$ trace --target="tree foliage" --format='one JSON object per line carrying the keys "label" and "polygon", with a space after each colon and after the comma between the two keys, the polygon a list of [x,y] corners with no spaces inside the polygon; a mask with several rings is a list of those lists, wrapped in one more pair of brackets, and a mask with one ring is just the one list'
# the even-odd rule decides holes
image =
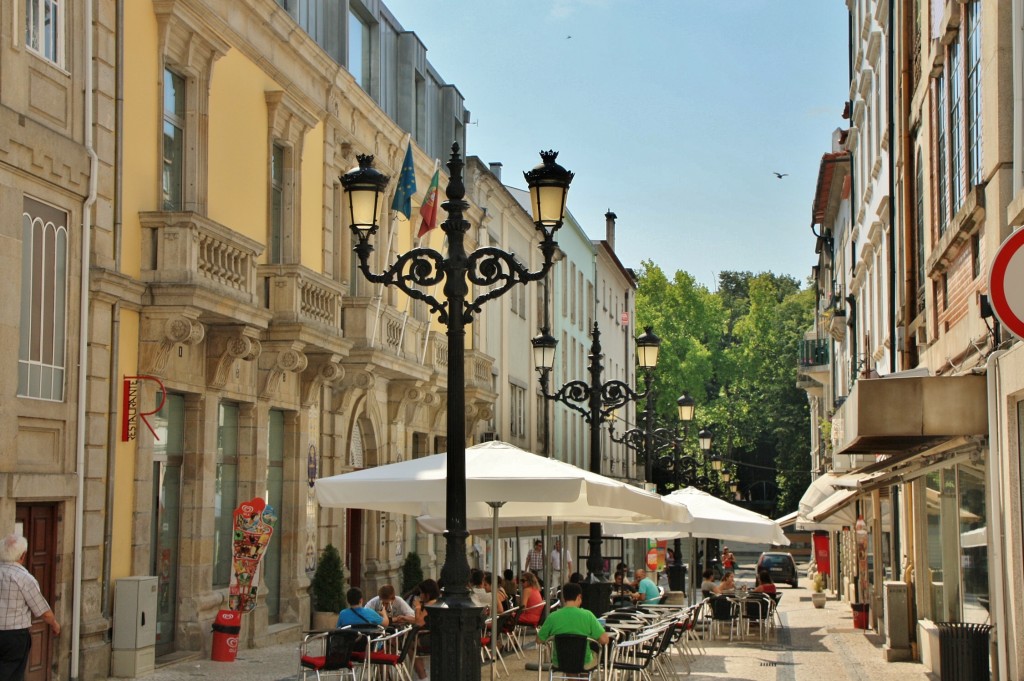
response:
{"label": "tree foliage", "polygon": [[[639,274],[636,315],[641,326],[651,325],[663,341],[656,375],[658,414],[675,414],[675,398],[685,390],[697,400],[696,428],[709,426],[714,434],[714,451],[731,462],[743,494],[761,512],[776,514],[793,510],[810,480],[809,415],[806,394],[796,387],[799,343],[813,322],[813,290],[803,288],[795,278],[768,273],[722,272],[717,292],[710,292],[685,272],[676,272],[671,280],[652,262],[646,261]],[[688,452],[696,453],[696,442],[688,442]]]}

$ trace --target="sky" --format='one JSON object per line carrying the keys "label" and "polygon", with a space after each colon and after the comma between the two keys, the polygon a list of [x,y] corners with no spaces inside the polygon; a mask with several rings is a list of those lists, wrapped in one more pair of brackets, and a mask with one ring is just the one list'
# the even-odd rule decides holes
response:
{"label": "sky", "polygon": [[525,189],[522,172],[540,163],[539,150],[557,149],[560,163],[575,173],[567,207],[591,238],[605,238],[605,211],[617,213],[616,251],[627,268],[651,260],[671,277],[681,269],[712,290],[721,270],[785,273],[805,281],[814,262],[811,207],[821,155],[830,151],[832,131],[846,125],[841,115],[848,94],[846,9],[843,0],[384,0],[404,29],[415,32],[427,48],[427,59],[445,81],[458,87],[471,114],[465,153],[503,164],[503,182]]}

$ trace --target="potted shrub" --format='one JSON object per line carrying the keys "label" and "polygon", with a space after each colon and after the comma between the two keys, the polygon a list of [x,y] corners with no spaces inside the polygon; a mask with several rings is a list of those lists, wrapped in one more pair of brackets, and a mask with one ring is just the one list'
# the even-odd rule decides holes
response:
{"label": "potted shrub", "polygon": [[410,551],[402,563],[401,574],[401,595],[406,595],[419,585],[424,580],[424,576],[420,558],[415,551]]}
{"label": "potted shrub", "polygon": [[331,543],[324,548],[318,561],[312,582],[312,600],[313,618],[312,627],[316,630],[329,630],[335,627],[340,612],[345,606],[343,572],[340,553]]}
{"label": "potted shrub", "polygon": [[827,597],[823,590],[823,578],[821,572],[815,572],[812,579],[812,595],[811,600],[815,608],[824,608]]}

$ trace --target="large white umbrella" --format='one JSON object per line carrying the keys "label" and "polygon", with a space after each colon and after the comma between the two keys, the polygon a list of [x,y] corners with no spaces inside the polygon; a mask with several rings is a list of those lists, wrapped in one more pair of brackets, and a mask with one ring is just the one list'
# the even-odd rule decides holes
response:
{"label": "large white umbrella", "polygon": [[[467,520],[490,520],[493,516],[491,502],[504,502],[499,513],[503,518],[514,519],[551,517],[557,520],[594,522],[656,520],[684,523],[692,519],[684,504],[665,504],[659,495],[619,481],[586,471],[570,464],[536,455],[504,442],[493,441],[466,448]],[[435,455],[361,470],[317,480],[315,486],[318,501],[322,507],[345,507],[444,518],[446,509],[447,454]]]}
{"label": "large white umbrella", "polygon": [[668,504],[685,506],[692,517],[691,521],[677,522],[655,522],[648,524],[625,524],[607,523],[604,527],[606,534],[628,538],[651,538],[666,539],[690,537],[715,538],[732,541],[779,545],[790,545],[778,522],[772,519],[713,496],[694,487],[688,487],[673,492],[663,497]]}
{"label": "large white umbrella", "polygon": [[[516,520],[537,520],[546,517],[567,521],[605,522],[614,521],[626,523],[655,520],[686,522],[692,519],[684,504],[667,504],[659,495],[560,461],[536,455],[504,442],[492,441],[467,448],[465,453],[467,522],[491,519],[494,534],[498,533],[499,516]],[[356,508],[438,518],[446,518],[447,453],[362,470],[316,480],[315,490],[320,506]],[[492,649],[496,644],[497,617],[492,617]],[[496,612],[497,590],[492,588],[492,612]],[[492,574],[497,575],[496,565],[492,565]]]}

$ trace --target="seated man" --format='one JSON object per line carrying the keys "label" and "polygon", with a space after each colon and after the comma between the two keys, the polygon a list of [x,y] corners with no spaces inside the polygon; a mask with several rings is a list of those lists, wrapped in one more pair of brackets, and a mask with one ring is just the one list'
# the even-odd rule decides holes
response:
{"label": "seated man", "polygon": [[661,598],[661,592],[652,580],[647,577],[646,569],[638,568],[634,574],[637,592],[634,597],[635,602],[649,605],[659,603]]}
{"label": "seated man", "polygon": [[363,607],[363,597],[360,589],[354,587],[347,590],[346,599],[349,607],[340,612],[337,622],[337,627],[351,626],[355,627],[376,626],[388,626],[389,621],[382,605],[376,611]]}
{"label": "seated man", "polygon": [[[584,636],[597,640],[602,646],[609,642],[609,635],[593,613],[582,608],[582,588],[577,583],[566,583],[562,589],[562,607],[550,613],[537,633],[539,641],[546,641],[560,634],[572,634]],[[584,662],[585,669],[592,669],[597,666],[599,659],[587,645]],[[557,666],[557,650],[552,648],[552,663]]]}
{"label": "seated man", "polygon": [[491,599],[489,594],[484,587],[484,571],[473,567],[470,572],[470,596],[474,605],[484,608],[489,608]]}
{"label": "seated man", "polygon": [[415,611],[404,599],[397,595],[393,585],[385,584],[380,587],[376,596],[366,603],[366,608],[374,612],[379,612],[382,605],[390,623],[400,624],[413,623],[415,619]]}

